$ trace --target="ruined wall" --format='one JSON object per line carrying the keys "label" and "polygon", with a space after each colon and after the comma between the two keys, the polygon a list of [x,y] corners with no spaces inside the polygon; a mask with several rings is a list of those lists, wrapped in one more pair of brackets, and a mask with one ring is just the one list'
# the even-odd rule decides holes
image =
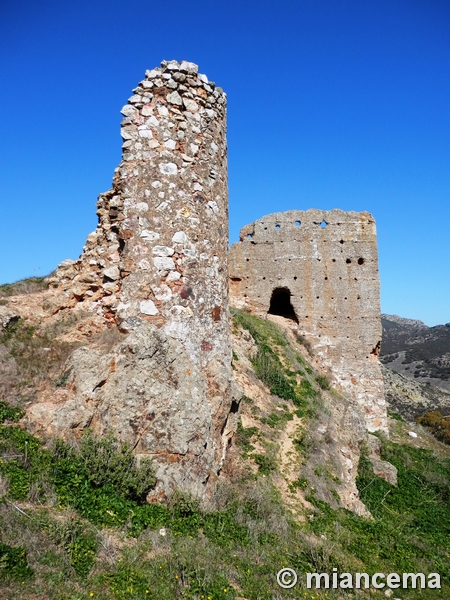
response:
{"label": "ruined wall", "polygon": [[79,261],[63,261],[51,281],[61,293],[49,297],[46,308],[51,313],[76,306],[103,316],[106,324],[117,325],[127,337],[105,357],[95,347],[76,350],[69,362],[71,377],[67,396],[54,407],[47,399],[30,410],[30,420],[54,434],[89,425],[100,432],[113,428],[122,439],[128,439],[140,454],[151,455],[159,466],[162,493],[167,493],[176,485],[202,498],[211,476],[217,474],[224,458],[228,439],[233,432],[237,400],[232,381],[227,279],[228,217],[226,120],[226,94],[198,70],[197,65],[188,62],[164,61],[159,68],[147,72],[122,111],[123,157],[114,177],[113,189],[98,197],[99,226],[89,237]]}
{"label": "ruined wall", "polygon": [[369,213],[346,212],[339,210],[322,211],[318,210],[299,211],[294,210],[266,216],[241,229],[240,241],[232,246],[229,259],[231,303],[261,315],[269,312],[273,291],[284,287],[297,317],[299,331],[311,344],[314,352],[330,375],[333,385],[353,397],[364,409],[369,432],[380,429],[387,431],[387,420],[383,381],[378,359],[381,337],[378,261],[375,221]]}

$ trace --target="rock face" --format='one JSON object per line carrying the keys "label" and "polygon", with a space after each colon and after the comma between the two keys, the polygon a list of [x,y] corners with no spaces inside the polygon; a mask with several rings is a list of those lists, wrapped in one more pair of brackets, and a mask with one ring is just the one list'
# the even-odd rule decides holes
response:
{"label": "rock face", "polygon": [[409,421],[415,421],[420,416],[427,412],[436,410],[442,412],[445,416],[450,415],[450,392],[444,390],[436,386],[421,383],[398,373],[382,365],[382,371],[385,387],[387,404],[391,412],[399,414]]}
{"label": "rock face", "polygon": [[348,394],[364,409],[368,431],[387,430],[387,419],[383,380],[378,359],[381,337],[378,261],[375,221],[369,213],[344,212],[340,210],[322,211],[318,210],[298,211],[294,210],[266,216],[242,228],[239,241],[230,249],[230,293],[232,303],[261,315],[272,313],[291,318],[298,323],[298,330],[312,346],[314,353],[330,376],[334,386]]}
{"label": "rock face", "polygon": [[19,320],[19,317],[16,312],[4,306],[0,306],[0,332],[7,327],[12,323]]}
{"label": "rock face", "polygon": [[152,455],[158,467],[160,487],[155,494],[169,494],[175,486],[202,498],[221,467],[229,438],[232,434],[239,397],[232,381],[227,279],[228,219],[226,121],[226,95],[190,62],[163,61],[160,68],[148,71],[122,110],[123,157],[113,179],[113,189],[98,197],[98,229],[88,236],[82,256],[76,261],[63,261],[51,281],[60,293],[49,295],[45,308],[52,313],[75,306],[101,315],[110,326],[117,325],[125,336],[107,355],[92,346],[75,351],[68,364],[67,392],[58,401],[46,399],[29,409],[29,421],[57,435],[89,425],[99,432],[112,428],[120,438],[130,441],[138,454]]}

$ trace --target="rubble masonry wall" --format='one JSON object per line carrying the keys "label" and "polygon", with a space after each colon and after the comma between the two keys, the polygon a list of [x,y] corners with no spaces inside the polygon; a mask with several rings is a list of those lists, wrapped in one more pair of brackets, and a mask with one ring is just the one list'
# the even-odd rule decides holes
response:
{"label": "rubble masonry wall", "polygon": [[79,352],[72,357],[72,389],[83,390],[58,410],[59,417],[49,425],[55,433],[65,428],[89,425],[101,432],[111,428],[123,439],[129,440],[140,454],[152,456],[158,465],[165,494],[176,486],[200,497],[221,468],[228,441],[234,430],[238,396],[232,380],[228,295],[228,207],[226,117],[226,94],[189,62],[163,61],[161,67],[148,71],[122,110],[123,156],[113,180],[113,189],[101,195],[97,204],[98,227],[87,239],[83,253],[77,261],[63,261],[53,279],[61,291],[55,310],[76,305],[103,316],[106,322],[128,335],[112,361],[114,369],[103,378],[101,386],[85,385],[87,364],[93,361],[93,369],[100,360],[93,355]]}

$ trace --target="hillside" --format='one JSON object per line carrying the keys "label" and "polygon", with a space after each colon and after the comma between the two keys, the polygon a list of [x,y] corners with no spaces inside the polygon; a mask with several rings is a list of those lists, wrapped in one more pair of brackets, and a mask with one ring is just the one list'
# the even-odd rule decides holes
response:
{"label": "hillside", "polygon": [[384,314],[382,320],[383,334],[380,360],[388,368],[406,377],[411,378],[420,383],[426,383],[450,391],[450,323],[433,327],[427,327],[423,322]]}
{"label": "hillside", "polygon": [[[38,439],[24,429],[23,412],[33,406],[38,389],[45,387],[57,394],[68,385],[66,361],[73,348],[88,343],[108,348],[122,333],[112,329],[107,335],[97,332],[92,315],[80,312],[70,320],[60,316],[46,323],[37,318],[41,292],[33,289],[31,295],[9,296],[3,303],[29,317],[11,321],[0,336],[0,367],[3,374],[0,407],[0,598],[10,600],[152,599],[157,600],[277,600],[369,598],[366,590],[306,590],[304,573],[313,571],[366,572],[439,572],[443,579],[443,590],[403,590],[393,598],[448,598],[450,594],[450,507],[447,489],[450,481],[450,450],[416,425],[417,439],[407,435],[412,427],[401,421],[389,419],[391,441],[381,438],[381,449],[376,437],[367,435],[361,415],[349,399],[333,390],[303,339],[297,336],[291,322],[279,317],[266,320],[232,309],[233,371],[245,394],[236,412],[239,422],[220,475],[213,505],[202,505],[184,493],[173,496],[170,501],[147,503],[144,496],[156,481],[150,465],[133,463],[130,446],[118,444],[112,435],[100,439],[87,431],[79,441],[70,443],[50,437]],[[297,570],[300,581],[294,589],[281,589],[276,582],[276,573],[286,565]],[[384,590],[371,590],[370,598],[385,598]],[[397,471],[398,486],[376,475],[390,478]]]}

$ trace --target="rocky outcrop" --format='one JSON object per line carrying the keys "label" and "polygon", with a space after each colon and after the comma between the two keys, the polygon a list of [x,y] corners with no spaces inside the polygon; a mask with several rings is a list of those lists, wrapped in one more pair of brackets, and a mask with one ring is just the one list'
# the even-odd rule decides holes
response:
{"label": "rocky outcrop", "polygon": [[67,363],[65,389],[55,397],[43,397],[27,412],[31,426],[55,435],[68,435],[89,425],[100,433],[110,428],[133,445],[137,454],[152,455],[158,468],[159,486],[154,495],[168,495],[175,486],[203,499],[221,468],[229,438],[235,428],[234,417],[240,399],[232,380],[227,278],[228,218],[226,122],[226,94],[198,70],[197,64],[164,60],[160,68],[148,71],[122,110],[123,157],[114,177],[113,188],[98,198],[99,226],[89,237],[78,261],[63,261],[50,281],[51,289],[43,305],[49,314],[76,308],[102,316],[105,328],[118,326],[124,337],[106,355],[93,345],[76,350]]}
{"label": "rocky outcrop", "polygon": [[368,433],[367,442],[369,453],[369,457],[373,467],[374,474],[393,485],[397,485],[397,468],[392,464],[381,459],[382,444],[379,438]]}
{"label": "rocky outcrop", "polygon": [[230,251],[230,290],[232,303],[260,315],[270,313],[285,316],[297,323],[298,331],[311,346],[321,369],[327,371],[335,387],[357,402],[364,411],[368,431],[388,431],[384,387],[378,358],[381,340],[378,260],[375,221],[369,213],[345,212],[341,210],[322,211],[318,210],[299,211],[293,210],[264,217],[241,229],[240,242],[233,245]]}
{"label": "rocky outcrop", "polygon": [[382,371],[384,379],[386,394],[386,399],[389,410],[393,413],[398,413],[407,420],[414,421],[419,416],[430,411],[439,411],[446,415],[450,415],[450,393],[440,388],[427,384],[421,383],[398,373],[382,365]]}
{"label": "rocky outcrop", "polygon": [[5,306],[0,306],[0,332],[6,328],[13,323],[18,321],[20,317],[15,311]]}

